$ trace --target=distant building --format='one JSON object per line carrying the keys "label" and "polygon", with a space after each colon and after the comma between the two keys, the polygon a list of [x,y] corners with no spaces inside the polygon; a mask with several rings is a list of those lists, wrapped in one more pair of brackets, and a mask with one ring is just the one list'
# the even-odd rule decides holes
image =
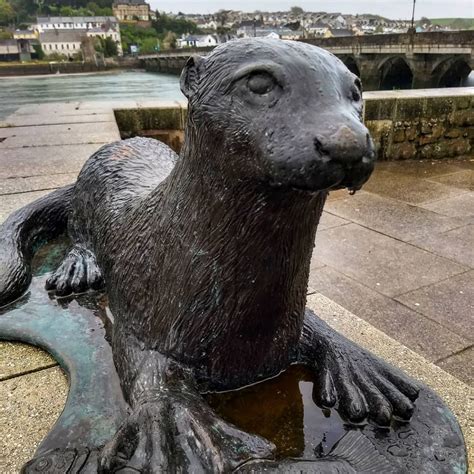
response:
{"label": "distant building", "polygon": [[116,0],[112,6],[114,16],[120,21],[150,21],[150,5],[143,0]]}
{"label": "distant building", "polygon": [[77,16],[73,17],[37,17],[37,22],[34,28],[39,32],[47,31],[49,30],[88,29],[100,28],[107,24],[108,29],[114,29],[119,31],[119,27],[117,19],[113,16],[100,16],[90,17]]}
{"label": "distant building", "polygon": [[15,39],[32,40],[36,40],[38,36],[38,35],[35,31],[29,30],[17,30],[13,32],[13,38]]}
{"label": "distant building", "polygon": [[237,31],[239,37],[247,38],[252,37],[261,37],[274,38],[288,40],[295,40],[303,38],[303,31],[295,31],[288,28],[282,27],[272,27],[262,26],[253,28],[245,27],[239,28]]}
{"label": "distant building", "polygon": [[39,40],[46,55],[58,53],[71,57],[80,51],[82,39],[88,37],[100,37],[104,39],[109,37],[114,41],[117,46],[118,55],[122,55],[121,39],[119,23],[115,17],[103,16],[96,17],[38,17],[35,28],[39,35]]}
{"label": "distant building", "polygon": [[0,61],[26,61],[31,59],[31,57],[35,55],[35,51],[30,40],[28,39],[8,39],[4,40],[0,40]]}
{"label": "distant building", "polygon": [[199,47],[216,46],[219,42],[217,35],[213,35],[209,34],[210,35],[191,35],[185,36],[177,41],[180,48],[193,47]]}
{"label": "distant building", "polygon": [[60,31],[56,30],[54,31],[45,31],[40,33],[39,40],[46,56],[54,54],[61,54],[68,57],[72,57],[81,51],[81,42],[83,37],[86,36],[85,31],[87,30],[78,30]]}
{"label": "distant building", "polygon": [[306,29],[309,35],[314,36],[325,36],[330,30],[329,25],[325,23],[321,22],[316,22],[318,23],[312,23],[307,26]]}
{"label": "distant building", "polygon": [[342,28],[338,28],[340,29],[331,29],[330,32],[329,37],[346,37],[353,36],[353,32],[351,30]]}

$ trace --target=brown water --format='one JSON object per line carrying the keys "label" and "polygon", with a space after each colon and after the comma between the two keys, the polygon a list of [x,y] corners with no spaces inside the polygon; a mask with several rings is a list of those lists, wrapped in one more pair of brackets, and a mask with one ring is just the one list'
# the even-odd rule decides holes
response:
{"label": "brown water", "polygon": [[303,366],[294,365],[277,377],[235,391],[206,395],[208,403],[225,419],[247,432],[257,434],[271,441],[277,446],[277,457],[313,458],[326,455],[346,431],[343,421],[335,410],[323,409],[316,405],[312,397],[314,381],[311,372]]}

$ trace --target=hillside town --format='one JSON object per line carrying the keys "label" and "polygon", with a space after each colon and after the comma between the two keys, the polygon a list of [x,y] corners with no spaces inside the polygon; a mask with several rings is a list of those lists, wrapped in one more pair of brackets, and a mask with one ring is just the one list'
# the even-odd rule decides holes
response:
{"label": "hillside town", "polygon": [[[54,60],[93,60],[130,54],[149,53],[165,49],[211,47],[235,38],[264,37],[292,40],[322,37],[326,38],[368,35],[405,33],[412,27],[416,32],[433,31],[448,31],[456,29],[456,25],[434,23],[425,17],[413,24],[410,20],[396,20],[369,14],[352,15],[335,12],[308,12],[296,6],[287,11],[268,12],[256,11],[251,13],[231,10],[221,10],[212,14],[194,14],[154,12],[144,0],[116,0],[104,11],[110,11],[111,15],[38,15],[35,21],[16,25],[13,21],[0,28],[0,61],[22,61],[47,59]],[[59,13],[68,13],[68,9],[60,8]],[[460,22],[457,29],[464,29]]]}

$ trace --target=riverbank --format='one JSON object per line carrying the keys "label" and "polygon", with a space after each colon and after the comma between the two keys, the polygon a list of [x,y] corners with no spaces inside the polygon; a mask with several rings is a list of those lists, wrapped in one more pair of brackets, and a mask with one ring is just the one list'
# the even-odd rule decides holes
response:
{"label": "riverbank", "polygon": [[136,58],[128,58],[123,58],[109,59],[104,62],[100,63],[66,62],[47,61],[37,62],[20,63],[16,62],[12,63],[0,63],[0,77],[17,77],[59,74],[69,74],[90,73],[107,71],[121,69],[126,70],[140,68],[140,61]]}

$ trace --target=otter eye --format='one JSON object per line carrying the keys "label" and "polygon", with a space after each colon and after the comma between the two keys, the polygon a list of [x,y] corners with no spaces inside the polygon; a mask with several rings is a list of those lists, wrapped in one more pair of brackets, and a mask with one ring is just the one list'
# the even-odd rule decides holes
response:
{"label": "otter eye", "polygon": [[361,81],[357,78],[354,82],[354,84],[355,88],[353,88],[352,93],[352,98],[355,102],[359,102],[361,100],[362,94],[362,86]]}
{"label": "otter eye", "polygon": [[266,72],[260,71],[261,72],[256,72],[251,75],[248,80],[248,87],[253,93],[261,95],[267,94],[269,92],[275,87],[276,83],[275,78],[270,74]]}

